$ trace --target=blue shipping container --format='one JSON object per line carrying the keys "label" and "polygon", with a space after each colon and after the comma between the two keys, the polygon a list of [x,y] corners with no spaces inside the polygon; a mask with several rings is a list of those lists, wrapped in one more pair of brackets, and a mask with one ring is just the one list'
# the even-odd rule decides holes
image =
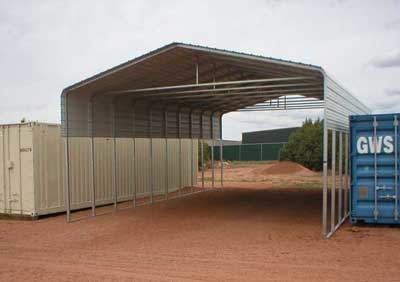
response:
{"label": "blue shipping container", "polygon": [[351,210],[350,219],[352,223],[359,221],[370,223],[399,224],[398,208],[399,204],[399,193],[398,180],[399,176],[398,153],[399,131],[398,120],[400,120],[400,114],[385,114],[381,115],[368,115],[350,116],[351,150]]}

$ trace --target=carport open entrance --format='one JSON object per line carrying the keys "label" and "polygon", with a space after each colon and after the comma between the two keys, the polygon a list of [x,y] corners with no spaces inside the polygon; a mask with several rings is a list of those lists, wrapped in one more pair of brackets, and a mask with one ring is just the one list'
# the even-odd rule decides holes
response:
{"label": "carport open entrance", "polygon": [[[70,220],[70,212],[77,200],[76,194],[87,188],[83,193],[92,206],[93,215],[98,204],[113,202],[116,208],[118,201],[134,199],[135,203],[138,196],[149,197],[152,203],[161,194],[168,195],[170,191],[181,191],[182,187],[194,185],[197,168],[197,143],[207,139],[213,142],[220,142],[223,114],[234,111],[269,111],[324,108],[324,161],[322,233],[329,237],[340,225],[347,216],[347,212],[338,212],[344,205],[335,199],[336,191],[342,191],[347,186],[342,177],[337,186],[332,180],[330,208],[338,217],[328,217],[328,151],[335,155],[336,141],[328,148],[328,129],[334,141],[340,135],[339,150],[343,150],[343,138],[348,138],[348,115],[368,113],[369,109],[325,73],[320,67],[252,55],[180,43],[173,43],[137,58],[64,89],[62,96],[62,134],[65,140],[66,186],[67,219]],[[87,148],[87,163],[81,163],[82,148]],[[333,177],[337,163],[332,163]],[[77,169],[78,164],[86,169]]]}

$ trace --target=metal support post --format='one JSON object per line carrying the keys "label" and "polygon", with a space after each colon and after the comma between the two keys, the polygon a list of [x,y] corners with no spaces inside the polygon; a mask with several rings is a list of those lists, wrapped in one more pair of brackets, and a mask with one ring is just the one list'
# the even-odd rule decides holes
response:
{"label": "metal support post", "polygon": [[373,210],[374,219],[377,220],[378,218],[378,213],[379,215],[378,208],[377,200],[378,196],[378,189],[377,191],[378,186],[377,167],[377,128],[378,124],[375,116],[374,115],[373,127],[374,131],[373,134],[374,154],[374,212]]}
{"label": "metal support post", "polygon": [[201,179],[202,185],[202,189],[204,192],[204,167],[204,136],[203,131],[204,133],[203,126],[203,112],[201,112],[200,117],[200,127],[201,145],[201,171],[202,181]]}
{"label": "metal support post", "polygon": [[340,130],[339,135],[339,167],[338,165],[339,181],[338,200],[338,222],[339,224],[342,218],[342,202],[343,178],[342,168],[343,162],[343,148],[342,133]]}
{"label": "metal support post", "polygon": [[223,166],[224,166],[223,155],[223,142],[222,137],[221,135],[220,142],[220,154],[221,170],[221,180],[220,178],[221,189],[223,189],[223,169],[224,171]]}
{"label": "metal support post", "polygon": [[66,221],[69,222],[71,221],[71,209],[70,190],[69,171],[69,144],[68,135],[65,140],[65,145],[64,149],[65,153],[65,172],[66,192],[65,196],[66,200],[66,213],[67,211]]}
{"label": "metal support post", "polygon": [[191,152],[191,188],[192,194],[195,190],[194,189],[194,154],[194,150],[193,145],[194,147],[193,136],[193,121],[192,110],[190,113],[190,132],[191,148],[190,152]]}
{"label": "metal support post", "polygon": [[182,150],[181,133],[181,113],[179,109],[178,116],[178,132],[179,148],[178,153],[179,151],[179,182],[178,195],[181,196],[182,184]]}
{"label": "metal support post", "polygon": [[210,188],[214,189],[215,187],[215,179],[214,162],[214,128],[214,124],[213,113],[211,116],[211,137],[212,141],[211,152],[211,157],[212,181],[212,187]]}
{"label": "metal support post", "polygon": [[153,147],[152,128],[152,111],[150,107],[149,112],[149,128],[150,146],[150,191],[151,189],[150,200],[151,204],[155,203],[154,202],[154,187],[153,172]]}
{"label": "metal support post", "polygon": [[204,191],[204,139],[201,139],[201,168],[202,182],[201,180],[202,184],[202,188]]}
{"label": "metal support post", "polygon": [[323,196],[322,217],[322,234],[325,236],[329,235],[328,234],[327,225],[327,221],[328,213],[327,215],[328,197],[328,130],[326,126],[326,120],[324,119],[323,140]]}
{"label": "metal support post", "polygon": [[398,219],[398,196],[399,198],[398,191],[398,120],[396,115],[395,114],[393,123],[394,125],[394,149],[395,159],[394,157],[395,163],[395,180],[394,184],[395,192],[394,198],[395,202],[394,215],[394,220],[397,221]]}
{"label": "metal support post", "polygon": [[262,154],[263,156],[262,144],[260,144],[260,161],[264,160],[263,159]]}
{"label": "metal support post", "polygon": [[[91,127],[90,128],[90,134],[91,138],[90,139],[91,143],[90,150],[90,157],[91,177],[91,181],[92,189],[91,193],[92,201],[92,216],[96,216],[96,210],[95,212],[96,206],[96,197],[95,176],[95,154],[94,133],[94,112],[93,101],[91,98],[89,105],[89,117],[91,122],[90,123]],[[89,124],[88,122],[88,126],[89,128]]]}
{"label": "metal support post", "polygon": [[350,190],[349,173],[349,142],[348,133],[346,133],[345,136],[345,184],[344,203],[344,212],[345,216],[347,216],[349,211],[349,202],[350,196],[349,198],[350,193],[349,188]]}
{"label": "metal support post", "polygon": [[132,125],[133,149],[133,194],[133,208],[136,208],[137,192],[137,184],[136,186],[137,174],[136,155],[136,131],[135,112],[135,101],[132,106],[133,110],[132,111]]}
{"label": "metal support post", "polygon": [[331,167],[332,173],[332,177],[331,196],[331,231],[332,233],[335,229],[335,208],[336,188],[336,140],[336,131],[332,129],[332,169]]}
{"label": "metal support post", "polygon": [[68,106],[68,97],[66,94],[65,99],[65,124],[66,128],[65,129],[66,135],[64,147],[65,159],[65,178],[66,192],[65,196],[66,206],[66,213],[67,213],[66,217],[66,221],[70,223],[71,215],[71,210],[70,191],[69,170],[69,137],[68,135],[69,131],[69,127]]}
{"label": "metal support post", "polygon": [[165,130],[164,128],[165,136],[165,196],[164,196],[166,200],[168,199],[169,187],[169,180],[168,175],[169,171],[168,154],[169,154],[168,149],[168,112],[166,109],[164,112],[164,122]]}
{"label": "metal support post", "polygon": [[117,163],[116,156],[116,105],[115,101],[113,101],[112,106],[112,128],[113,142],[113,146],[112,171],[113,190],[114,206],[114,211],[118,210],[117,209],[117,201],[118,203],[117,196],[118,198],[117,189],[117,181],[116,177],[117,171],[117,166],[116,161]]}

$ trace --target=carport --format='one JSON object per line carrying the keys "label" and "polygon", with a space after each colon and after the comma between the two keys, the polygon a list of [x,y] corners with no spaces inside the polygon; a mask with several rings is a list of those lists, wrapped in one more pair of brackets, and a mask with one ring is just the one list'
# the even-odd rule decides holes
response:
{"label": "carport", "polygon": [[[92,206],[92,215],[96,215],[96,206],[112,202],[116,209],[118,202],[132,200],[136,207],[140,189],[140,197],[148,197],[149,203],[168,198],[173,186],[179,196],[184,186],[192,193],[199,192],[206,189],[194,189],[197,166],[197,144],[209,140],[214,143],[221,140],[222,116],[231,111],[263,111],[313,109],[324,109],[322,234],[329,238],[348,216],[349,177],[348,164],[348,116],[354,114],[365,114],[371,112],[367,107],[328,75],[321,67],[259,56],[180,43],[172,43],[68,87],[62,93],[62,135],[65,146],[65,177],[67,218],[69,222],[71,210],[87,205]],[[170,159],[176,156],[177,172],[171,171],[175,165]],[[214,175],[214,156],[212,156],[212,170]],[[73,206],[74,199],[82,204]],[[328,162],[328,155],[335,156]],[[212,188],[216,187],[212,177]],[[77,194],[81,195],[81,200],[77,200]],[[99,195],[100,189],[104,195]]]}

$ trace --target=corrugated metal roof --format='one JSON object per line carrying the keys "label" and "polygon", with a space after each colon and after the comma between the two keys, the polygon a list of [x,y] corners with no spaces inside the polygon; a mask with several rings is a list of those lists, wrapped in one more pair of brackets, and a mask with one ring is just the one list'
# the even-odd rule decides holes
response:
{"label": "corrugated metal roof", "polygon": [[154,55],[159,54],[172,48],[180,47],[187,48],[194,48],[216,53],[221,52],[234,56],[244,56],[251,57],[257,60],[264,60],[273,61],[277,63],[286,63],[296,65],[300,67],[309,67],[318,69],[322,70],[322,67],[315,65],[302,63],[289,60],[282,59],[270,57],[247,53],[215,48],[211,47],[192,44],[179,42],[173,42],[132,59],[97,74],[74,84],[65,88],[64,91],[69,91],[82,85],[90,82],[100,78],[106,75],[114,72],[129,66],[129,65],[134,64]]}

